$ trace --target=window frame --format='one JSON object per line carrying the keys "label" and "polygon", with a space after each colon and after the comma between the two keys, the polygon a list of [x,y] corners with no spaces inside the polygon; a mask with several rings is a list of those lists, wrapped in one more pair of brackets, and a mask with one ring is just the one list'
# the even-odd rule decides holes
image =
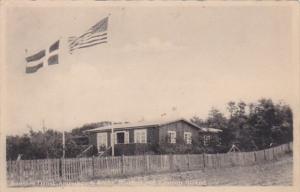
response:
{"label": "window frame", "polygon": [[[147,143],[147,129],[134,129],[134,143]],[[143,135],[140,134],[144,134],[144,138],[144,142],[141,141],[143,141],[142,136],[143,138]],[[137,137],[139,136],[140,138]]]}
{"label": "window frame", "polygon": [[184,140],[185,144],[192,144],[192,132],[184,132]]}
{"label": "window frame", "polygon": [[210,144],[212,137],[211,135],[207,134],[203,136],[203,142],[204,146],[206,146]]}
{"label": "window frame", "polygon": [[[129,132],[127,131],[114,131],[113,135],[114,133],[114,144],[129,144]],[[117,136],[118,133],[124,133],[124,143],[118,143]]]}
{"label": "window frame", "polygon": [[[108,145],[108,133],[106,132],[98,132],[96,135],[97,148],[98,150],[103,146],[105,146],[106,149]],[[102,138],[105,138],[105,140],[103,140],[107,142],[103,142],[102,142]]]}
{"label": "window frame", "polygon": [[[177,136],[176,131],[169,130],[168,132],[167,130],[168,142],[168,143],[172,144],[176,144],[176,138]],[[172,134],[174,134],[174,138],[172,138]]]}

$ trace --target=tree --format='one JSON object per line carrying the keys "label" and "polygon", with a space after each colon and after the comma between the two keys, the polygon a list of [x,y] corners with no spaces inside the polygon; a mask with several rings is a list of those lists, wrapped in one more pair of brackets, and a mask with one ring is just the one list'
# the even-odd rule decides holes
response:
{"label": "tree", "polygon": [[249,118],[248,114],[246,112],[248,107],[249,107],[245,102],[241,101],[237,103],[233,101],[229,102],[227,108],[230,113],[230,117],[228,121],[229,130],[233,136],[231,146],[234,142],[241,150],[245,150],[245,151],[253,149],[254,145],[253,146],[251,138],[252,132],[251,126],[248,122]]}
{"label": "tree", "polygon": [[95,128],[99,127],[108,126],[106,125],[111,125],[114,123],[110,121],[100,121],[102,122],[98,122],[85,124],[83,126],[72,129],[71,133],[73,134],[71,135],[85,135],[84,131]]}
{"label": "tree", "polygon": [[228,121],[224,114],[219,111],[218,109],[214,108],[212,108],[209,112],[208,116],[206,120],[203,120],[197,117],[194,117],[190,120],[194,123],[200,126],[201,127],[206,127],[220,129],[223,131],[219,134],[220,138],[221,139],[215,140],[217,139],[212,139],[212,141],[209,146],[203,146],[203,142],[198,142],[199,147],[203,152],[205,148],[207,153],[208,152],[223,152],[228,148],[230,147],[231,142],[233,138],[233,136],[228,128]]}
{"label": "tree", "polygon": [[249,115],[249,122],[253,127],[253,133],[252,137],[256,145],[261,149],[269,147],[272,145],[282,144],[293,140],[293,116],[291,108],[287,105],[282,103],[274,104],[272,100],[263,98],[258,101],[258,103],[252,103],[253,108]]}
{"label": "tree", "polygon": [[191,118],[190,121],[200,126],[201,128],[203,126],[204,127],[208,126],[207,125],[206,121],[196,116],[195,116]]}
{"label": "tree", "polygon": [[227,120],[225,116],[217,109],[216,108],[212,108],[209,112],[208,119],[207,117],[206,123],[208,127],[221,129],[223,130],[227,128]]}

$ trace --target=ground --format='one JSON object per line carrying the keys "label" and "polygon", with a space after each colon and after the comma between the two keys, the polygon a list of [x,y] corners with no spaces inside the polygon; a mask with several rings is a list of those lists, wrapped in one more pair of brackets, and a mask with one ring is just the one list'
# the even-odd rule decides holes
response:
{"label": "ground", "polygon": [[[293,166],[292,156],[289,155],[282,158],[277,161],[267,162],[263,164],[251,166],[241,167],[235,167],[216,169],[196,170],[184,172],[167,173],[159,174],[155,174],[143,176],[139,176],[124,178],[119,178],[100,180],[95,180],[87,184],[100,186],[109,185],[178,185],[203,186],[216,186],[220,185],[222,186],[226,185],[231,186],[264,186],[281,185],[285,186],[288,185],[292,185],[293,176],[292,172]],[[85,185],[88,183],[82,183],[78,185]]]}

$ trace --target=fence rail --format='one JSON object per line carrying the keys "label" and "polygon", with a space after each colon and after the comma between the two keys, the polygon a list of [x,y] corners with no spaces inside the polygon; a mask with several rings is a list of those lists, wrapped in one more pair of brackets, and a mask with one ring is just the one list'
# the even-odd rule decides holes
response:
{"label": "fence rail", "polygon": [[7,180],[8,186],[44,186],[61,185],[64,183],[68,183],[92,180],[97,178],[114,177],[128,175],[144,174],[158,172],[193,170],[209,168],[217,168],[235,166],[240,166],[251,165],[267,161],[275,160],[286,153],[293,151],[292,143],[289,143],[267,149],[258,151],[250,152],[224,153],[220,154],[199,154],[167,155],[155,155],[133,156],[103,157],[64,159],[27,160],[13,161],[7,161]]}

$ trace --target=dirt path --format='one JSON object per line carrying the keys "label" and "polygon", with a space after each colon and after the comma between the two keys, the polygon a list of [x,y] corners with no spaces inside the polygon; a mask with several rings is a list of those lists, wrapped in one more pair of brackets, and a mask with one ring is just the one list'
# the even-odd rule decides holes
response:
{"label": "dirt path", "polygon": [[191,171],[183,172],[156,174],[144,176],[138,176],[125,178],[100,180],[94,181],[87,183],[82,183],[78,185],[94,185],[98,186],[117,185],[163,185],[179,185],[202,186],[221,186],[225,185],[236,186],[245,186],[254,185],[258,186],[287,185],[292,185],[292,170],[293,164],[291,156],[286,156],[277,161],[272,162],[268,162],[264,164],[252,166],[242,167],[234,167],[218,169],[212,169]]}

